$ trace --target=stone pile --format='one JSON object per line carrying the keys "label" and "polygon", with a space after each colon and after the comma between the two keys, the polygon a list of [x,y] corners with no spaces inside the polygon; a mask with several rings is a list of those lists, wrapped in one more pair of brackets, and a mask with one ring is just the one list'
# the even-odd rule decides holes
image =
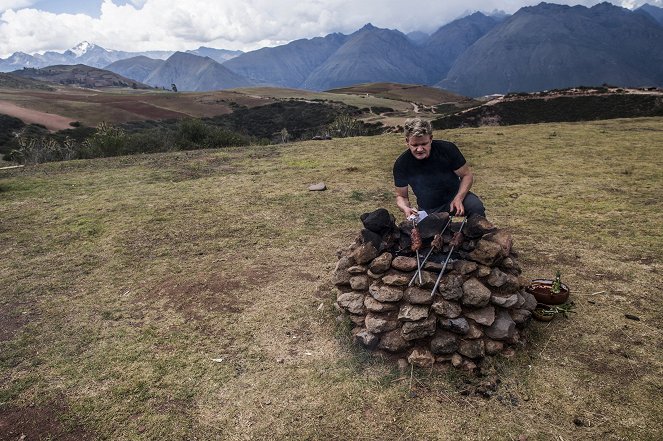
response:
{"label": "stone pile", "polygon": [[[437,363],[450,363],[455,367],[472,370],[487,356],[513,351],[512,347],[522,342],[521,330],[529,321],[538,302],[523,288],[530,283],[520,276],[521,270],[509,231],[497,228],[482,216],[470,216],[462,229],[463,241],[453,254],[436,291],[431,292],[449,250],[452,234],[460,229],[461,223],[451,223],[442,236],[445,246],[439,253],[434,253],[422,270],[421,279],[408,286],[417,269],[417,260],[410,248],[411,225],[406,221],[397,227],[393,216],[384,208],[361,216],[364,227],[354,243],[338,252],[339,259],[331,279],[337,289],[337,303],[355,326],[352,332],[355,341],[372,351],[406,359],[415,366],[429,367]],[[447,225],[448,213],[430,215],[418,227],[424,242],[421,260],[430,248],[430,240]]]}

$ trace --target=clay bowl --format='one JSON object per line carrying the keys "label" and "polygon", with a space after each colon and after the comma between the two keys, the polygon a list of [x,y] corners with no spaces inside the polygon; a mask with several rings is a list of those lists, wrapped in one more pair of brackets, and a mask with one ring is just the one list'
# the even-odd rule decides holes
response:
{"label": "clay bowl", "polygon": [[539,303],[550,305],[556,305],[565,303],[567,301],[570,292],[568,286],[561,282],[561,288],[560,293],[556,294],[552,293],[551,290],[553,280],[549,279],[534,279],[526,289],[526,291],[532,294]]}

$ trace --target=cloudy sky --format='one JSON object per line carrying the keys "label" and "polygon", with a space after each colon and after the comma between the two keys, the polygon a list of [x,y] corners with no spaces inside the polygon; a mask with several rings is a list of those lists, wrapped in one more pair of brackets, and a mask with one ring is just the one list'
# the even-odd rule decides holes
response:
{"label": "cloudy sky", "polygon": [[[267,46],[283,44],[296,39],[323,36],[333,32],[350,33],[369,22],[376,26],[409,32],[419,30],[430,33],[446,23],[473,11],[492,12],[498,10],[512,13],[523,6],[538,4],[541,0],[431,0],[417,3],[399,0],[111,0],[0,0],[0,57],[5,58],[17,51],[32,53],[53,50],[61,52],[85,40],[109,49],[132,51],[157,50],[188,50],[204,46],[245,51]],[[663,0],[612,0],[614,4],[629,8],[637,7],[645,3],[663,7]],[[548,1],[552,3],[591,6],[601,1]]]}

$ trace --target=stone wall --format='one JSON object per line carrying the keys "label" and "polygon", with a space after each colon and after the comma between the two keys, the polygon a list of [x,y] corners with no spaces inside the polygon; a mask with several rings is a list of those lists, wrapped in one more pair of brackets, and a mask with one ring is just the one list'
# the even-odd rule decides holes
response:
{"label": "stone wall", "polygon": [[[383,209],[362,215],[364,228],[354,243],[338,252],[339,259],[331,278],[337,289],[337,304],[355,326],[351,333],[357,343],[372,351],[407,359],[413,365],[427,367],[437,363],[450,363],[456,367],[472,370],[486,357],[506,351],[522,341],[521,330],[529,321],[537,302],[524,288],[529,282],[520,277],[521,270],[509,231],[497,228],[481,216],[471,216],[464,227],[461,245],[454,250],[437,290],[431,292],[443,264],[431,261],[425,264],[419,280],[408,286],[417,269],[417,260],[410,248],[409,233],[412,227],[406,223],[396,226],[392,215]],[[430,242],[442,229],[448,218],[445,213],[420,224],[424,245],[421,251],[420,261],[430,248]],[[443,235],[444,248],[432,254],[432,259],[442,263],[449,253],[452,235],[460,229],[460,223],[451,223]]]}

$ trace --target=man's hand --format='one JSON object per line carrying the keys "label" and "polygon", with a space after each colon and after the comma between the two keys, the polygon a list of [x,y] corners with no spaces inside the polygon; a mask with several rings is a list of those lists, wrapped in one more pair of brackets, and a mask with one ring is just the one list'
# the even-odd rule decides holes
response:
{"label": "man's hand", "polygon": [[408,187],[395,187],[396,202],[397,206],[402,210],[405,215],[406,219],[413,214],[416,215],[418,214],[417,210],[411,207],[410,205],[408,193]]}
{"label": "man's hand", "polygon": [[450,204],[450,213],[452,213],[456,216],[464,216],[465,213],[463,204],[462,199],[454,198]]}

